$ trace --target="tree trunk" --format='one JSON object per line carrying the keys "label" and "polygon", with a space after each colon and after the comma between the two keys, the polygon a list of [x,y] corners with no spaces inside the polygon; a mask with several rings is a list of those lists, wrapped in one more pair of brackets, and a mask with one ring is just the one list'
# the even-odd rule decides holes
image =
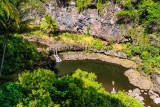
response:
{"label": "tree trunk", "polygon": [[139,45],[139,41],[140,35],[140,28],[138,26],[138,30],[137,41],[137,45]]}
{"label": "tree trunk", "polygon": [[7,37],[4,45],[3,54],[1,62],[0,75],[1,76],[3,71],[3,67],[5,55],[6,51],[7,43]]}

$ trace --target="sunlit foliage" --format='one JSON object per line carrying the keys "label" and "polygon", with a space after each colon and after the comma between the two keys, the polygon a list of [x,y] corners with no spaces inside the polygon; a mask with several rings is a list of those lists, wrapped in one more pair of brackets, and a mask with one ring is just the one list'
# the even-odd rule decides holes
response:
{"label": "sunlit foliage", "polygon": [[73,75],[67,75],[57,78],[53,72],[49,70],[41,69],[39,69],[32,72],[27,71],[19,75],[19,80],[15,83],[7,83],[1,86],[0,89],[0,102],[2,106],[2,107],[9,106],[19,106],[17,107],[27,106],[31,107],[36,106],[42,106],[47,107],[45,106],[64,107],[68,106],[71,107],[86,107],[84,106],[93,107],[93,106],[100,107],[144,107],[137,100],[130,96],[122,92],[120,92],[117,94],[113,94],[113,95],[105,91],[105,90],[102,86],[102,84],[99,84],[96,80],[97,78],[95,74],[82,71],[78,69]]}

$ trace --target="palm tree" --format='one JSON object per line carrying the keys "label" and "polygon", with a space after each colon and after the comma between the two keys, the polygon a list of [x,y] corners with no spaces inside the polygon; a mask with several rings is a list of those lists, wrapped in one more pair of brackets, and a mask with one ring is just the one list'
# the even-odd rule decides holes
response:
{"label": "palm tree", "polygon": [[9,38],[10,34],[18,30],[19,28],[19,23],[20,21],[19,17],[19,13],[15,6],[9,1],[7,0],[1,0],[0,3],[0,29],[5,36],[3,37],[5,37],[4,46],[2,58],[1,62],[0,73],[0,77],[2,74],[3,66],[5,55],[7,44],[7,42]]}
{"label": "palm tree", "polygon": [[42,30],[48,33],[50,37],[50,35],[51,33],[56,31],[58,29],[58,25],[55,19],[54,19],[50,16],[49,15],[45,15],[44,18],[41,19],[40,26],[41,30]]}
{"label": "palm tree", "polygon": [[32,8],[42,7],[39,5],[43,5],[41,4],[46,0],[33,0],[35,1],[31,0],[0,0],[0,31],[2,31],[2,32],[5,36],[3,37],[5,37],[3,53],[2,58],[0,69],[0,77],[2,74],[3,65],[4,61],[5,55],[7,44],[7,42],[12,32],[13,33],[21,30],[20,28],[26,27],[28,23],[31,23],[29,22],[34,20],[32,19],[28,19],[24,20],[24,16],[30,12],[29,10],[34,9]]}
{"label": "palm tree", "polygon": [[20,28],[19,30],[20,32],[24,31],[29,27],[27,26],[31,23],[30,22],[34,21],[35,18],[28,17],[26,16],[31,16],[32,10],[36,9],[37,12],[43,12],[41,11],[45,9],[44,8],[43,4],[45,0],[10,0],[12,4],[16,7],[19,13],[20,21],[20,25],[19,23]]}

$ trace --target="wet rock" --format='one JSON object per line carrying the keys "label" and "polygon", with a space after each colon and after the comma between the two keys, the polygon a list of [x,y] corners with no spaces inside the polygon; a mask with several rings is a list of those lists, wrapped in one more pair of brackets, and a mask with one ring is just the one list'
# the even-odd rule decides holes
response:
{"label": "wet rock", "polygon": [[139,88],[137,88],[132,91],[130,89],[128,94],[137,99],[143,104],[144,104],[143,100],[145,99],[141,96],[140,97],[141,93]]}
{"label": "wet rock", "polygon": [[145,91],[143,90],[139,90],[143,93]]}
{"label": "wet rock", "polygon": [[149,90],[149,92],[150,98],[154,100],[155,99],[159,97],[159,94],[155,93],[153,90]]}
{"label": "wet rock", "polygon": [[83,46],[84,45],[77,43],[67,44],[61,43],[57,43],[59,44],[55,44],[47,48],[47,50],[51,51],[55,51],[56,50],[60,52],[71,51],[82,51],[88,48],[89,47]]}
{"label": "wet rock", "polygon": [[145,95],[148,95],[146,94],[148,93],[144,92]]}
{"label": "wet rock", "polygon": [[92,53],[78,52],[70,52],[66,53],[62,55],[64,60],[73,60],[80,59],[78,60],[89,59],[98,59],[106,62],[113,63],[123,66],[127,68],[135,68],[135,63],[129,60],[125,59],[120,59],[116,57],[107,56],[103,54],[96,53]]}
{"label": "wet rock", "polygon": [[109,51],[105,51],[104,54],[111,56],[113,56],[125,59],[127,58],[127,55],[125,53],[114,50],[107,50]]}
{"label": "wet rock", "polygon": [[150,79],[150,78],[142,76],[139,72],[132,69],[128,70],[125,72],[125,74],[129,79],[130,83],[136,86],[137,86],[142,89],[152,89],[153,88],[153,84]]}
{"label": "wet rock", "polygon": [[132,90],[128,90],[129,93],[132,93]]}
{"label": "wet rock", "polygon": [[152,73],[151,76],[150,76],[154,84],[153,87],[154,87],[154,91],[156,91],[160,93],[160,75],[159,77],[156,73]]}
{"label": "wet rock", "polygon": [[155,100],[154,98],[154,102],[157,104],[160,104],[160,98],[156,98]]}
{"label": "wet rock", "polygon": [[157,84],[160,85],[160,77],[157,76],[156,79]]}
{"label": "wet rock", "polygon": [[93,52],[100,53],[104,53],[105,55],[112,56],[120,58],[127,59],[127,55],[125,53],[114,50],[106,50],[100,49],[102,50],[92,49]]}
{"label": "wet rock", "polygon": [[135,93],[141,94],[140,90],[141,89],[137,88],[132,91]]}
{"label": "wet rock", "polygon": [[152,95],[156,93],[152,90],[149,90],[149,95]]}

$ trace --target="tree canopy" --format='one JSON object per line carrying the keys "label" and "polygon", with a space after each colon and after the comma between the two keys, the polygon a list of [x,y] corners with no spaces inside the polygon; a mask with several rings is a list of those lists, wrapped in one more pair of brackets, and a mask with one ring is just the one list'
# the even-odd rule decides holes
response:
{"label": "tree canopy", "polygon": [[74,74],[72,75],[67,75],[57,78],[53,72],[53,71],[48,70],[44,69],[39,69],[37,70],[32,71],[34,72],[27,71],[20,74],[17,82],[11,83],[12,82],[3,84],[5,85],[0,86],[0,102],[2,107],[11,106],[15,106],[19,107],[23,106],[32,107],[41,106],[45,107],[49,106],[60,107],[67,107],[65,106],[74,107],[94,107],[126,107],[130,106],[133,107],[144,107],[137,100],[130,96],[122,92],[116,93],[118,94],[113,94],[113,95],[109,93],[103,88],[101,84],[96,81],[96,75],[92,73],[88,73],[80,70],[80,69],[76,70]]}

